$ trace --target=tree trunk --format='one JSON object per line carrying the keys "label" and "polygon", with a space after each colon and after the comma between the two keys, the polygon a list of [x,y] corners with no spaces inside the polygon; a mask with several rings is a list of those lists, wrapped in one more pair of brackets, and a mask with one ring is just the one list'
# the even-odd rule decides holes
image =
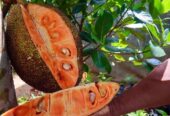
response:
{"label": "tree trunk", "polygon": [[0,114],[5,111],[17,105],[17,102],[15,92],[12,76],[11,66],[9,61],[5,47],[5,41],[3,27],[3,18],[2,7],[2,3],[0,0]]}

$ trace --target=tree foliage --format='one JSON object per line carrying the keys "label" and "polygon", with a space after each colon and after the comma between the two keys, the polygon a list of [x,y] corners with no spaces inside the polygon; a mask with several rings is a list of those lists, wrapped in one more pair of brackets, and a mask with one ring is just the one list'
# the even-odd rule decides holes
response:
{"label": "tree foliage", "polygon": [[83,53],[84,61],[91,57],[94,63],[102,72],[106,72],[110,73],[112,69],[111,64],[113,62],[131,62],[135,65],[139,65],[146,64],[148,59],[154,58],[153,62],[148,62],[154,65],[155,61],[159,61],[156,59],[166,55],[166,52],[164,50],[170,43],[170,31],[169,26],[165,21],[170,19],[168,17],[163,19],[161,18],[162,14],[167,13],[170,9],[169,0],[126,0],[27,0],[27,2],[39,3],[44,4],[48,4],[58,8],[64,12],[76,26],[78,28],[80,36],[82,40],[84,45],[83,49]]}

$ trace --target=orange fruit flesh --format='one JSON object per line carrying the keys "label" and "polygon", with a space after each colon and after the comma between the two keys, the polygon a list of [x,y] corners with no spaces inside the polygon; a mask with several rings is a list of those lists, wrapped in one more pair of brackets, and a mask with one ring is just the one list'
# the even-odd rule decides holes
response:
{"label": "orange fruit flesh", "polygon": [[[3,116],[86,116],[92,114],[96,112],[109,103],[116,94],[120,86],[116,83],[110,82],[101,82],[99,83],[94,83],[83,86],[78,86],[76,87],[63,90],[51,94],[47,94],[46,96],[35,99],[15,108],[10,110],[2,115]],[[92,92],[95,96],[94,95],[94,100],[93,102],[91,101],[89,92]]]}
{"label": "orange fruit flesh", "polygon": [[71,31],[62,18],[57,12],[53,10],[39,5],[33,4],[29,4],[26,6],[20,5],[24,21],[28,31],[31,37],[31,39],[36,47],[40,55],[48,67],[52,74],[55,79],[61,88],[63,89],[75,86],[76,83],[78,79],[79,73],[77,60],[77,50],[75,42]]}

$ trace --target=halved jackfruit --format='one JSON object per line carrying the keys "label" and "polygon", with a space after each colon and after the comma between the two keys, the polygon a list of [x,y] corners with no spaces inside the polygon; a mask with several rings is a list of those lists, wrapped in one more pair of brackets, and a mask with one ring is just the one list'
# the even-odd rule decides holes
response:
{"label": "halved jackfruit", "polygon": [[58,90],[67,88],[75,86],[81,76],[81,71],[82,71],[81,67],[82,62],[81,51],[81,42],[78,35],[77,31],[65,15],[60,12],[60,11],[53,8],[48,7],[35,4],[20,5],[19,4],[13,5],[7,17],[7,24],[6,37],[7,47],[12,64],[14,68],[18,74],[25,82],[39,90],[46,92],[53,92]]}

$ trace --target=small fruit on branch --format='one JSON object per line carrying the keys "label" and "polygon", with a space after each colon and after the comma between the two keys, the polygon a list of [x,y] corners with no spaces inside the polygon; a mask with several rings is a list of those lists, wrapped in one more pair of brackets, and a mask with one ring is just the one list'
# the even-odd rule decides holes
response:
{"label": "small fruit on branch", "polygon": [[7,39],[6,40],[8,52],[13,66],[16,71],[21,78],[30,85],[34,87],[39,90],[46,92],[53,92],[58,90],[67,88],[75,86],[79,79],[78,78],[82,75],[81,70],[82,72],[81,66],[82,62],[81,53],[81,42],[78,35],[77,31],[66,16],[58,10],[50,7],[33,4],[21,5],[17,4],[12,6],[7,17],[7,28],[6,35]]}

